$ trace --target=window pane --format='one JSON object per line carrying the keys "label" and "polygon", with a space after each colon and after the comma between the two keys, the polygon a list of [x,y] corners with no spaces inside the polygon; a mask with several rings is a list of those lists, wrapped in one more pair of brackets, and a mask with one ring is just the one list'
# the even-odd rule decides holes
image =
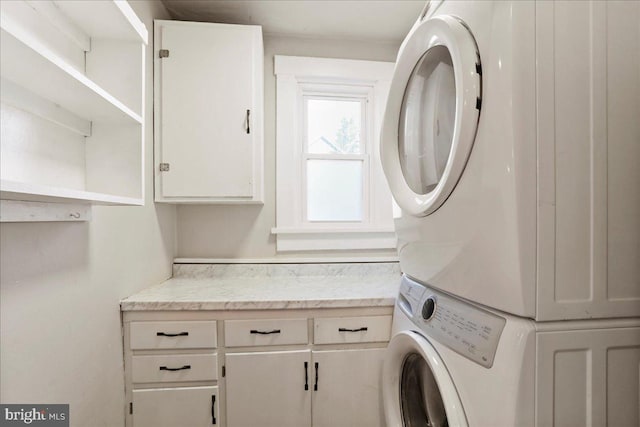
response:
{"label": "window pane", "polygon": [[355,100],[313,99],[307,99],[307,148],[309,153],[318,154],[327,153],[362,154],[361,139],[361,118],[362,102]]}
{"label": "window pane", "polygon": [[362,221],[363,210],[362,177],[363,162],[359,160],[312,160],[307,160],[307,221]]}

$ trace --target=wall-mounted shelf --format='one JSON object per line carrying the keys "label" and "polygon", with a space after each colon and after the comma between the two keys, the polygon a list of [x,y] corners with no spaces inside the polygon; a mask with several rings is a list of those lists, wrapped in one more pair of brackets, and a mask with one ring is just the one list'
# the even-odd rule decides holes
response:
{"label": "wall-mounted shelf", "polygon": [[106,194],[44,185],[4,180],[0,181],[1,191],[1,200],[35,201],[57,203],[62,203],[66,202],[75,203],[88,203],[96,205],[143,205],[143,201],[139,198],[135,198],[116,196]]}
{"label": "wall-mounted shelf", "polygon": [[88,34],[95,38],[148,43],[148,32],[145,26],[139,19],[126,0],[97,1],[56,0],[54,4]]}
{"label": "wall-mounted shelf", "polygon": [[[0,60],[2,107],[2,127],[0,181],[1,199],[5,200],[47,203],[74,203],[84,205],[144,205],[144,126],[145,52],[148,36],[147,29],[125,0],[85,1],[68,0],[52,1],[22,1],[0,2]],[[21,211],[29,207],[20,204]]]}
{"label": "wall-mounted shelf", "polygon": [[[0,64],[1,74],[4,78],[51,101],[64,107],[71,112],[90,120],[104,121],[120,123],[126,122],[141,123],[142,117],[133,111],[116,98],[55,54],[41,45],[36,40],[18,32],[11,32],[12,28],[1,25],[2,29],[0,36],[0,52],[2,52],[2,60]],[[43,73],[47,78],[43,79]]]}

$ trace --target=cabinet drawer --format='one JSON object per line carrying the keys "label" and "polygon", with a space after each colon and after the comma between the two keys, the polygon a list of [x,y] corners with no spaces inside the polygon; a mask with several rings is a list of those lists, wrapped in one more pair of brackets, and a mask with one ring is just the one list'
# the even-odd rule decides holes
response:
{"label": "cabinet drawer", "polygon": [[255,346],[297,344],[308,344],[308,338],[307,319],[290,319],[270,320],[237,320],[225,321],[225,339],[226,347]]}
{"label": "cabinet drawer", "polygon": [[198,381],[215,380],[218,378],[217,359],[217,354],[188,354],[184,355],[166,355],[132,356],[132,382],[137,383],[173,382],[182,381]]}
{"label": "cabinet drawer", "polygon": [[323,318],[314,318],[315,344],[322,344],[349,343],[374,342],[384,342],[389,340],[391,328],[391,316],[372,316],[366,317]]}
{"label": "cabinet drawer", "polygon": [[131,322],[130,327],[130,346],[132,350],[143,349],[169,349],[192,348],[215,348],[217,345],[217,338],[216,321],[161,321],[157,322]]}

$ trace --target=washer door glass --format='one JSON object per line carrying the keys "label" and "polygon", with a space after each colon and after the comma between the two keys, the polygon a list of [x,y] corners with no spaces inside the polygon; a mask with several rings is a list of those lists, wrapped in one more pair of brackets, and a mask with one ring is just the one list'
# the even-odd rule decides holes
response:
{"label": "washer door glass", "polygon": [[447,418],[443,399],[431,368],[421,355],[414,353],[406,357],[402,370],[400,388],[400,401],[403,426],[408,427],[441,427],[448,426]]}
{"label": "washer door glass", "polygon": [[445,46],[440,45],[429,49],[422,57],[411,74],[402,102],[399,132],[399,141],[400,161],[403,174],[408,185],[417,194],[427,194],[435,188],[442,177],[450,155],[455,123],[456,91],[455,78],[451,55]]}
{"label": "washer door glass", "polygon": [[[396,333],[390,341],[384,363],[382,392],[387,425],[409,427],[434,427],[445,426],[468,427],[461,401],[448,369],[436,350],[426,337],[414,331],[407,330]],[[404,315],[408,322],[412,321],[403,314],[400,314],[400,322]]]}

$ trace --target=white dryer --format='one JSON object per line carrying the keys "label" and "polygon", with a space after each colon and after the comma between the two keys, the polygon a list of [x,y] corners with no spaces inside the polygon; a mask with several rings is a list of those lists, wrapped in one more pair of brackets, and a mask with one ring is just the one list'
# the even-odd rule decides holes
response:
{"label": "white dryer", "polygon": [[462,297],[524,317],[543,320],[631,317],[640,315],[640,120],[640,2],[543,2],[501,1],[445,1],[432,3],[407,36],[398,54],[381,133],[381,160],[390,188],[403,213],[396,220],[401,269],[414,279]]}
{"label": "white dryer", "polygon": [[448,427],[587,426],[627,427],[639,425],[638,403],[639,399],[640,319],[627,319],[538,323],[476,305],[424,286],[404,277],[394,313],[393,334],[385,359],[383,371],[383,397],[387,427]]}

